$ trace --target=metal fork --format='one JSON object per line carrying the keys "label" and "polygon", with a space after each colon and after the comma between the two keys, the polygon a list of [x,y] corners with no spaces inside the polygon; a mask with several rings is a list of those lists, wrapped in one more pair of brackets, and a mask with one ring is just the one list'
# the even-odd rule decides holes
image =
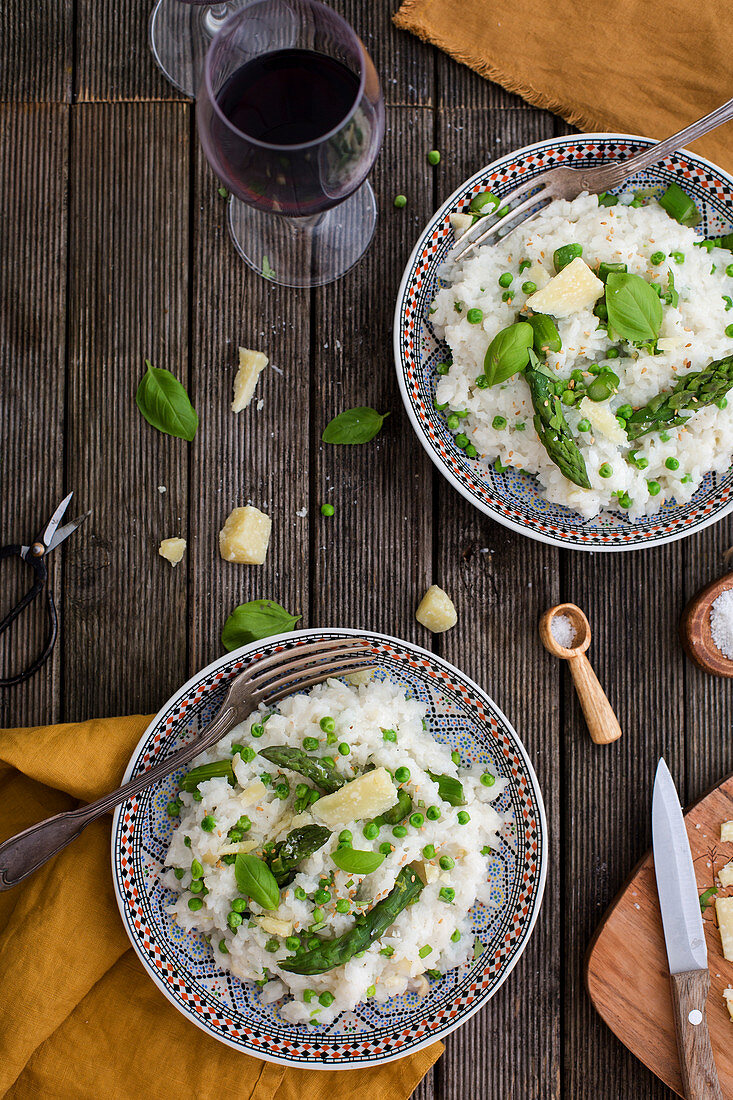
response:
{"label": "metal fork", "polygon": [[712,112],[673,135],[629,159],[593,168],[579,168],[559,167],[537,176],[526,184],[501,197],[501,207],[510,206],[509,212],[501,218],[496,218],[477,236],[475,230],[485,224],[483,218],[470,226],[457,238],[449,257],[450,262],[465,259],[478,245],[490,240],[520,215],[526,215],[506,233],[501,234],[502,240],[555,198],[572,199],[585,191],[596,194],[618,187],[634,173],[657,162],[686,144],[718,127],[733,117],[733,98]]}
{"label": "metal fork", "polygon": [[222,704],[210,723],[187,744],[159,763],[93,803],[56,815],[29,828],[0,844],[0,890],[6,890],[19,883],[78,836],[88,824],[131,796],[162,779],[222,738],[227,732],[244,720],[263,703],[271,705],[291,694],[311,687],[329,678],[356,672],[372,666],[377,659],[363,640],[346,641],[342,639],[305,644],[257,662],[236,676],[230,684]]}

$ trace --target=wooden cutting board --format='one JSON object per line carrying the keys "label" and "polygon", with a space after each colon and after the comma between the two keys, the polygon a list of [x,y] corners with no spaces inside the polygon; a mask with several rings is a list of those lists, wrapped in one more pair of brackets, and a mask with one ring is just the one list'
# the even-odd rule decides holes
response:
{"label": "wooden cutting board", "polygon": [[[595,1008],[617,1037],[645,1064],[679,1095],[683,1095],[670,993],[668,968],[651,851],[643,860],[604,917],[589,948],[586,963],[586,984]],[[720,844],[720,822],[733,819],[733,775],[701,799],[684,815],[700,893],[713,885],[714,874],[733,858],[733,843]],[[707,908],[704,919],[711,983],[706,1014],[723,1096],[733,1100],[733,1026],[722,993],[733,981],[733,963],[723,959],[713,904]],[[719,889],[718,897],[733,894],[732,889]]]}

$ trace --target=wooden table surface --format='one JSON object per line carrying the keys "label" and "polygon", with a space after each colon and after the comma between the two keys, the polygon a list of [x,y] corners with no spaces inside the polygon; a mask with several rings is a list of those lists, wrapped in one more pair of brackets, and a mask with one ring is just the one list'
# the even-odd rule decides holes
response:
{"label": "wooden table surface", "polygon": [[[226,231],[224,205],[198,143],[192,102],[176,94],[156,69],[147,45],[148,0],[93,4],[85,0],[12,0],[0,8],[0,491],[3,541],[26,541],[69,489],[75,492],[73,512],[92,508],[92,518],[52,557],[52,583],[60,602],[61,635],[50,662],[27,685],[0,691],[0,727],[156,710],[190,674],[221,654],[220,629],[234,605],[266,596],[303,615],[302,624],[375,628],[432,647],[477,680],[508,714],[527,747],[545,791],[552,861],[540,920],[521,962],[490,1004],[447,1040],[445,1055],[415,1094],[422,1100],[547,1100],[560,1096],[605,1100],[672,1097],[606,1030],[583,991],[583,953],[606,907],[649,842],[653,768],[663,752],[686,802],[733,770],[733,683],[708,677],[684,658],[676,633],[682,607],[695,590],[723,570],[731,520],[667,547],[619,554],[565,552],[513,534],[477,512],[438,475],[414,435],[401,405],[392,358],[391,317],[400,275],[419,231],[441,200],[478,167],[522,145],[569,130],[560,119],[530,107],[390,24],[396,2],[333,1],[363,37],[380,73],[388,106],[385,141],[371,178],[380,208],[376,237],[365,259],[340,282],[311,293],[267,284],[239,261]],[[594,630],[590,656],[619,716],[625,736],[608,748],[591,744],[566,671],[539,644],[540,612],[563,599],[584,607]],[[194,444],[161,435],[145,424],[133,401],[146,356],[184,380],[201,419]],[[230,508],[250,501],[273,516],[273,538],[264,567],[226,565],[218,555],[217,533]],[[322,426],[339,410],[365,404],[392,412],[375,444],[339,449],[320,444]],[[265,405],[234,417],[229,408],[238,345],[263,349],[283,373],[267,370],[257,390]],[[434,639],[413,618],[418,599],[433,581],[447,588],[458,608],[458,626]],[[39,643],[40,615],[0,650],[5,672]],[[175,534],[189,540],[184,562],[174,570],[156,554],[161,539]],[[442,151],[438,169],[426,164],[430,148]],[[397,191],[409,197],[406,210],[392,208]],[[330,520],[319,514],[324,499],[336,507]],[[15,595],[6,578],[1,599]]]}

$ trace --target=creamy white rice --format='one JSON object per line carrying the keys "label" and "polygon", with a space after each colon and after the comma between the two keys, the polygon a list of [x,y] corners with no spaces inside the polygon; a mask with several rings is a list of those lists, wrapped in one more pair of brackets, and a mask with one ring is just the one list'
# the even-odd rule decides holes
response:
{"label": "creamy white rice", "polygon": [[[260,982],[263,1003],[283,1001],[278,1014],[288,1022],[324,1024],[369,997],[381,1002],[410,989],[424,994],[429,987],[426,970],[446,971],[473,957],[474,943],[468,911],[477,900],[491,906],[486,861],[506,820],[490,805],[509,781],[489,774],[476,767],[456,767],[450,748],[434,740],[424,726],[426,706],[387,681],[355,685],[333,680],[287,699],[265,721],[262,736],[252,737],[253,725],[261,728],[266,712],[257,713],[196,759],[194,765],[229,758],[234,744],[257,751],[277,744],[302,748],[304,737],[317,738],[320,746],[308,755],[333,756],[337,771],[350,781],[370,764],[390,770],[409,768],[410,778],[404,783],[424,821],[417,828],[408,821],[404,838],[383,826],[375,839],[363,837],[363,821],[349,823],[354,848],[376,852],[387,840],[395,847],[369,876],[343,872],[332,861],[339,835],[336,829],[322,848],[302,862],[292,884],[282,889],[279,909],[269,913],[250,900],[250,916],[234,931],[227,925],[233,899],[240,897],[233,866],[221,861],[221,849],[231,844],[226,835],[244,813],[252,822],[245,841],[254,841],[253,854],[259,855],[266,840],[283,839],[290,829],[315,820],[310,814],[294,816],[295,787],[304,777],[279,769],[259,755],[247,762],[238,751],[232,758],[237,786],[220,777],[200,783],[201,802],[192,793],[180,792],[181,812],[165,861],[164,884],[180,894],[168,910],[182,928],[202,931],[209,939],[216,963],[246,981]],[[348,932],[357,918],[390,893],[400,868],[411,863],[426,883],[417,902],[402,911],[389,929],[361,956],[321,975],[302,976],[283,970],[279,964],[294,953],[285,943],[286,936],[301,933],[328,940]],[[428,772],[460,778],[466,804],[457,808],[443,801]],[[331,898],[323,905],[325,925],[308,933],[314,922],[314,892],[325,887]],[[190,867],[194,858],[203,865],[206,895],[192,894]],[[336,720],[330,743],[319,722],[327,716]],[[282,800],[272,788],[286,779],[291,793]],[[439,857],[450,856],[456,865],[450,870],[440,869]],[[217,822],[210,832],[200,826],[207,814]],[[439,820],[429,820],[425,809],[438,806]],[[203,907],[193,912],[188,903],[202,897]],[[440,889],[456,891],[453,900],[445,901]],[[283,922],[279,934],[273,933],[272,917]],[[331,993],[332,1004],[321,1005],[319,996]],[[423,849],[432,844],[436,855],[426,859]],[[348,913],[337,912],[337,901],[348,903]],[[384,739],[384,729],[395,731],[395,741]],[[349,744],[348,756],[338,753],[339,744]],[[267,786],[261,785],[262,772],[273,776]]]}
{"label": "creamy white rice", "polygon": [[[628,271],[665,288],[671,271],[680,297],[677,308],[663,303],[664,316],[660,335],[667,350],[657,355],[619,340],[611,341],[590,308],[556,322],[563,345],[559,353],[549,353],[547,363],[560,379],[569,379],[573,369],[587,370],[592,363],[605,364],[620,377],[620,391],[606,403],[613,413],[622,405],[640,407],[683,376],[733,352],[733,340],[724,331],[733,320],[723,296],[733,296],[733,278],[725,272],[733,260],[730,250],[701,248],[694,229],[677,224],[654,200],[646,206],[599,206],[597,197],[584,194],[571,202],[559,200],[499,244],[485,246],[450,270],[450,284],[437,293],[431,319],[437,332],[450,346],[453,361],[449,373],[438,380],[436,400],[454,410],[469,410],[460,426],[483,460],[515,467],[536,474],[548,500],[568,507],[590,519],[604,509],[618,509],[618,495],[628,494],[631,518],[656,512],[668,497],[682,503],[690,499],[708,471],[725,472],[733,454],[733,400],[723,410],[714,405],[696,411],[684,427],[648,434],[632,443],[615,443],[600,431],[580,432],[577,427],[584,414],[575,407],[563,409],[585,461],[592,489],[582,489],[565,478],[544,449],[533,426],[533,410],[528,386],[521,374],[503,384],[486,389],[476,387],[488,345],[499,330],[513,323],[528,297],[520,288],[527,279],[540,285],[554,275],[553,254],[562,244],[581,243],[583,258],[592,269],[602,261],[627,264]],[[498,278],[505,271],[513,274],[511,301],[503,301]],[[465,319],[468,309],[481,308],[484,322],[473,326]],[[632,451],[649,463],[643,470],[628,460]],[[612,468],[612,476],[603,479],[597,471],[605,463]],[[519,275],[519,263],[530,259],[534,267]],[[506,418],[507,427],[493,427],[496,416]],[[619,348],[619,358],[606,359],[609,348]],[[666,259],[653,265],[651,255],[663,252]],[[680,463],[675,471],[666,466],[668,458]],[[650,492],[649,482],[661,487],[655,496]],[[685,255],[681,263],[672,258],[673,251]]]}

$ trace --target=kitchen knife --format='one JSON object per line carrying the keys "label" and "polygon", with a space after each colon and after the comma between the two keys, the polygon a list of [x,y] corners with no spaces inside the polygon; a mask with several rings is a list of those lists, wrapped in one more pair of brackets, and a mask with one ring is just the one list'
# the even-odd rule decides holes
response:
{"label": "kitchen knife", "polygon": [[660,759],[655,777],[652,808],[652,827],[654,866],[668,960],[676,1034],[685,1096],[689,1100],[723,1100],[714,1060],[705,1014],[710,981],[702,916],[692,857],[682,811],[674,782],[664,759]]}

